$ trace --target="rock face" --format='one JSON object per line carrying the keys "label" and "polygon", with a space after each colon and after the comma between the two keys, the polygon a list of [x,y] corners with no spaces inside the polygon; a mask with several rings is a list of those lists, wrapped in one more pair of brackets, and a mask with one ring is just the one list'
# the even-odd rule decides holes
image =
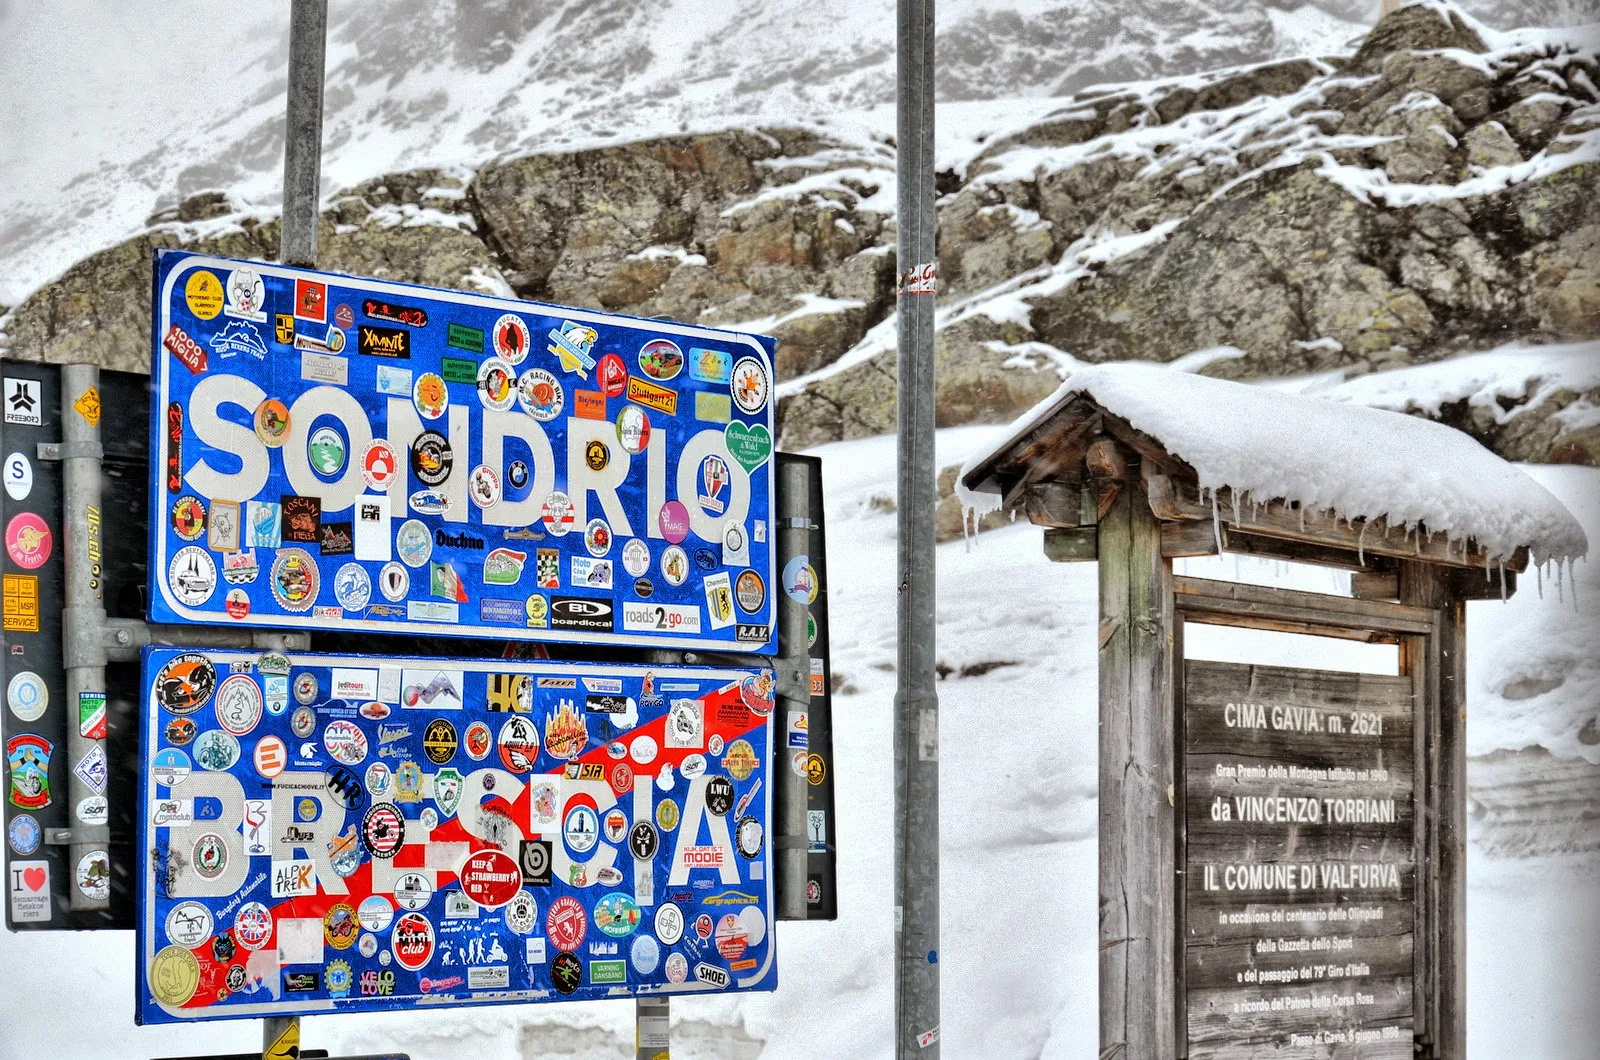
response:
{"label": "rock face", "polygon": [[[1047,395],[1076,364],[1135,359],[1169,361],[1217,346],[1243,351],[1203,370],[1236,378],[1382,370],[1508,343],[1600,339],[1600,61],[1593,39],[1490,51],[1468,20],[1433,4],[1403,8],[1381,21],[1351,56],[1276,62],[1165,82],[1085,90],[1030,127],[987,141],[963,171],[940,174],[939,425],[1007,421]],[[420,170],[383,176],[343,192],[324,212],[321,262],[328,269],[770,333],[779,339],[780,441],[789,448],[888,432],[895,426],[893,148],[880,143],[838,141],[804,129],[768,128],[683,136],[488,162],[474,174]],[[118,370],[146,370],[150,252],[181,245],[233,257],[273,258],[278,226],[212,190],[158,214],[145,234],[85,259],[0,319],[0,345],[8,358],[60,362],[88,358]],[[1600,396],[1564,392],[1515,419],[1459,410],[1442,416],[1516,459],[1596,462],[1600,432],[1569,430],[1560,410]]]}

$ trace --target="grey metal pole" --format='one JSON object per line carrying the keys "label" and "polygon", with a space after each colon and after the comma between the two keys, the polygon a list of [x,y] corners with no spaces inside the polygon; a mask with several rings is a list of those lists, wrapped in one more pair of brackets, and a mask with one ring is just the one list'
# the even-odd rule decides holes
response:
{"label": "grey metal pole", "polygon": [[[316,266],[318,234],[327,12],[327,0],[293,0],[286,115],[282,221],[279,258],[285,264],[307,267]],[[277,1056],[299,1054],[299,1017],[268,1017],[263,1024],[263,1056],[270,1060]]]}
{"label": "grey metal pole", "polygon": [[110,875],[107,788],[110,767],[106,749],[107,707],[105,653],[101,631],[105,621],[102,568],[102,459],[99,401],[99,367],[72,363],[61,368],[62,394],[65,553],[64,562],[63,661],[66,675],[68,794],[71,835],[69,864],[74,875],[69,907],[75,911],[109,908]]}
{"label": "grey metal pole", "polygon": [[327,11],[327,0],[294,0],[292,8],[284,166],[283,207],[280,259],[285,264],[314,268],[317,254]]}
{"label": "grey metal pole", "polygon": [[940,1015],[938,953],[940,930],[939,883],[938,706],[935,685],[935,620],[934,313],[937,276],[934,201],[934,0],[897,0],[898,354],[898,538],[897,677],[895,747],[896,847],[896,1047],[899,1060],[937,1058]]}
{"label": "grey metal pole", "polygon": [[[774,854],[778,859],[780,918],[804,920],[807,914],[806,898],[808,849],[807,814],[810,786],[806,777],[780,761],[773,774],[775,778],[774,807],[781,815],[774,828]],[[807,642],[807,607],[774,586],[779,638],[777,695],[783,706],[774,726],[774,741],[787,731],[787,715],[791,712],[810,712],[809,682],[810,660]],[[791,557],[806,555],[810,545],[809,485],[804,464],[782,463],[777,465],[779,566]],[[780,759],[790,752],[781,744],[773,758]]]}
{"label": "grey metal pole", "polygon": [[635,1060],[669,1060],[670,1044],[670,997],[664,996],[640,997],[636,999],[636,1047]]}

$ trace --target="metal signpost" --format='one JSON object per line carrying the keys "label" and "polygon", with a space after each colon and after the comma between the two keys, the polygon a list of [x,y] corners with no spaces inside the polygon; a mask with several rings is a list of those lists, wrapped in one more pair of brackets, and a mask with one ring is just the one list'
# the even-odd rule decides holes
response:
{"label": "metal signpost", "polygon": [[934,314],[937,279],[934,200],[934,0],[898,0],[898,115],[897,144],[899,288],[898,309],[898,543],[897,678],[895,743],[896,841],[896,1054],[902,1058],[939,1056],[939,946],[938,707],[935,689],[935,621]]}

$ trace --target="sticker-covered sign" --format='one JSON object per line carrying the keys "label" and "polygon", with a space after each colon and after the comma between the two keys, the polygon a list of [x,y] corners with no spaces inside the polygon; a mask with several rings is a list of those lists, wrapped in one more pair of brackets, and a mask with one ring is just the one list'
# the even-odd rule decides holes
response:
{"label": "sticker-covered sign", "polygon": [[773,523],[773,341],[765,337],[163,250],[157,263],[152,399],[153,512],[151,618],[160,621],[652,646],[775,653],[775,554],[764,529]]}
{"label": "sticker-covered sign", "polygon": [[[149,648],[144,653],[138,914],[138,1021],[144,1023],[638,995],[775,989],[777,979],[769,844],[772,671],[479,660],[406,659]],[[256,711],[269,682],[287,676],[299,705],[278,713]],[[684,927],[715,923],[715,938]],[[383,680],[383,667],[398,668],[399,681]]]}

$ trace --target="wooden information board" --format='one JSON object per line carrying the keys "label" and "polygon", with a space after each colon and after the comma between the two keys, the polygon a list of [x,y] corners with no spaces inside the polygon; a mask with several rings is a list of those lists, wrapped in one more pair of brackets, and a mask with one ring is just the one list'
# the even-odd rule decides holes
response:
{"label": "wooden information board", "polygon": [[1183,663],[1182,710],[1185,843],[1183,970],[1190,1060],[1236,1060],[1269,1056],[1283,1060],[1396,1060],[1413,1057],[1413,928],[1415,885],[1415,729],[1410,678],[1191,661]]}

